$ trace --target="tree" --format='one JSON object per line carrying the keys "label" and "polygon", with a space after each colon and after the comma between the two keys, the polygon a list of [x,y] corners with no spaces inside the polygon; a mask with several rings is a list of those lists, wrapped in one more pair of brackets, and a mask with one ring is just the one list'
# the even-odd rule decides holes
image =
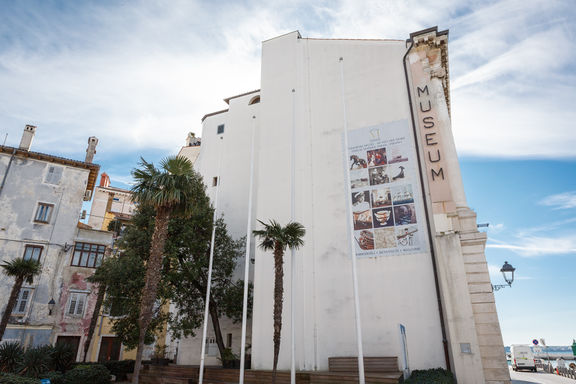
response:
{"label": "tree", "polygon": [[8,262],[6,260],[2,266],[4,274],[15,279],[7,304],[0,323],[0,342],[4,335],[8,322],[18,298],[22,286],[24,282],[32,285],[34,277],[40,274],[41,270],[41,266],[38,261],[31,259],[18,258]]}
{"label": "tree", "polygon": [[275,383],[280,344],[282,321],[283,293],[283,258],[286,248],[297,249],[304,244],[303,238],[305,234],[305,229],[299,222],[290,222],[284,228],[276,221],[272,220],[267,224],[259,220],[260,224],[264,225],[264,229],[253,231],[253,234],[261,239],[259,246],[264,250],[272,250],[274,255],[274,308],[273,312],[274,330],[273,340],[274,344],[273,377],[272,383]]}
{"label": "tree", "polygon": [[161,277],[165,243],[167,238],[169,219],[174,216],[189,216],[193,210],[195,201],[194,197],[198,195],[198,189],[204,190],[201,178],[193,169],[192,163],[187,158],[175,156],[163,159],[160,164],[160,169],[142,159],[140,163],[141,168],[135,169],[132,173],[136,183],[132,189],[134,200],[140,204],[152,206],[156,214],[149,256],[146,267],[145,283],[142,293],[140,305],[140,315],[138,320],[139,330],[138,348],[136,357],[133,383],[138,383],[146,332],[152,320],[158,287]]}
{"label": "tree", "polygon": [[[175,307],[175,311],[169,315],[158,310],[154,311],[152,321],[146,334],[146,344],[154,341],[154,332],[167,320],[173,337],[194,336],[196,330],[202,326],[208,270],[213,210],[210,206],[208,198],[200,196],[195,210],[189,218],[172,218],[169,223],[168,236],[164,250],[164,258],[161,280],[156,298],[157,303],[163,304],[169,300]],[[107,259],[90,280],[107,286],[107,295],[104,304],[113,311],[117,308],[123,309],[113,320],[113,330],[125,346],[132,349],[138,345],[138,334],[139,298],[144,285],[145,265],[149,253],[150,243],[154,225],[154,210],[149,207],[139,206],[119,243],[120,256]],[[236,322],[241,321],[242,311],[243,281],[234,279],[238,258],[244,254],[244,239],[233,240],[228,233],[223,218],[216,221],[215,249],[214,256],[210,315],[220,353],[224,353],[225,346],[218,320],[224,315]],[[248,303],[251,305],[251,289]]]}

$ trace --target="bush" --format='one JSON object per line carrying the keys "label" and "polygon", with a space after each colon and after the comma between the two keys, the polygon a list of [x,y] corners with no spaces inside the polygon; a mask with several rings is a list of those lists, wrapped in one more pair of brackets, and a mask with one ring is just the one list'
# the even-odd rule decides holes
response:
{"label": "bush", "polygon": [[51,384],[64,384],[64,374],[60,372],[56,372],[52,371],[54,372],[50,372],[40,375],[41,380],[42,379],[50,379]]}
{"label": "bush", "polygon": [[22,359],[23,351],[19,343],[17,342],[7,342],[0,345],[0,372],[5,372],[12,373],[16,371],[20,364]]}
{"label": "bush", "polygon": [[127,373],[131,373],[134,371],[134,367],[135,361],[133,360],[127,360],[115,361],[111,360],[103,363],[105,367],[109,370],[111,374],[116,376],[117,380],[127,380]]}
{"label": "bush", "polygon": [[100,384],[110,384],[110,371],[103,365],[96,364],[94,365],[79,365],[67,372],[64,376],[64,384],[77,384],[81,383]]}
{"label": "bush", "polygon": [[37,378],[41,374],[49,371],[50,363],[50,358],[52,347],[50,346],[40,346],[28,349],[24,354],[21,362],[19,368],[19,374],[25,376]]}
{"label": "bush", "polygon": [[410,378],[404,382],[406,384],[456,384],[455,378],[452,373],[441,368],[435,368],[437,369],[420,370],[416,370],[412,372]]}
{"label": "bush", "polygon": [[51,349],[50,354],[50,368],[54,371],[58,371],[63,373],[68,370],[71,369],[75,361],[75,352],[71,345],[65,344],[58,344]]}
{"label": "bush", "polygon": [[40,380],[36,379],[19,376],[15,374],[4,373],[0,373],[0,383],[5,384],[40,384]]}

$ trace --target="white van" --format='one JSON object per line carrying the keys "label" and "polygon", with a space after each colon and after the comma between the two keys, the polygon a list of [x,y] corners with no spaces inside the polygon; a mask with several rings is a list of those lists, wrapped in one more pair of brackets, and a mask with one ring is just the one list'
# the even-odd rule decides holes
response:
{"label": "white van", "polygon": [[534,355],[529,345],[512,345],[510,349],[512,361],[512,367],[515,371],[524,369],[533,371],[537,373],[537,369],[535,364]]}

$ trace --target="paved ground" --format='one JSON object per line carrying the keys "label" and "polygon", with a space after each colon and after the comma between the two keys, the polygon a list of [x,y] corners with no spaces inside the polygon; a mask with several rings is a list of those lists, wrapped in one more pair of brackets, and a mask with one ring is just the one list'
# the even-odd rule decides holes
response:
{"label": "paved ground", "polygon": [[510,369],[510,374],[513,384],[531,384],[535,383],[542,384],[576,384],[576,380],[560,376],[547,373],[540,371],[537,373],[524,371],[516,372]]}

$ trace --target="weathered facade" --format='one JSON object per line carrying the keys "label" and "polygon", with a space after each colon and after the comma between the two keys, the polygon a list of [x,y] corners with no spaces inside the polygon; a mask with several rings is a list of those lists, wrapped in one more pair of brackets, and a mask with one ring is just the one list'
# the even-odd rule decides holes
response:
{"label": "weathered facade", "polygon": [[[101,252],[112,245],[112,234],[80,228],[79,221],[83,201],[90,200],[99,169],[98,165],[91,163],[97,142],[95,137],[90,138],[85,162],[72,160],[47,154],[29,151],[37,127],[26,126],[19,148],[0,146],[0,261],[8,261],[21,257],[38,259],[43,268],[41,274],[35,278],[33,284],[23,286],[3,340],[18,340],[24,347],[51,343],[66,342],[79,346],[86,333],[81,324],[91,317],[94,305],[95,291],[85,280],[102,261]],[[13,283],[12,279],[0,273],[0,295],[7,298]],[[54,302],[54,309],[50,310],[49,302]],[[78,248],[91,246],[82,252]],[[5,310],[3,301],[1,310]]]}

